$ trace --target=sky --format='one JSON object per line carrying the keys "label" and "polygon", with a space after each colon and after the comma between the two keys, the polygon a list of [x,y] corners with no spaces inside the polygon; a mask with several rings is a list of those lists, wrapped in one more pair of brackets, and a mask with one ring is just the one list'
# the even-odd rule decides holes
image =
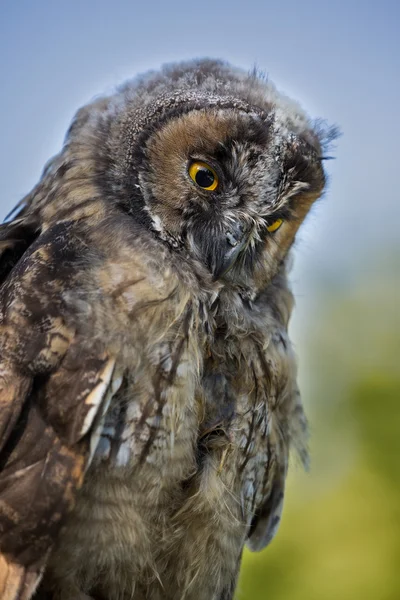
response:
{"label": "sky", "polygon": [[343,134],[333,153],[337,159],[326,164],[330,179],[327,192],[308,219],[300,234],[296,274],[343,273],[354,260],[367,268],[371,254],[397,241],[400,222],[400,206],[397,180],[400,132],[400,2],[386,0],[366,2],[337,0],[333,2],[309,1],[209,1],[195,2],[176,0],[153,2],[86,0],[62,2],[43,0],[0,0],[0,178],[1,184],[0,217],[4,216],[37,181],[47,159],[59,150],[68,125],[77,108],[99,94],[112,91],[115,85],[141,72],[159,67],[162,63],[203,56],[220,57],[248,70],[255,64],[266,72],[278,88],[299,101],[312,117],[321,117],[339,126]]}

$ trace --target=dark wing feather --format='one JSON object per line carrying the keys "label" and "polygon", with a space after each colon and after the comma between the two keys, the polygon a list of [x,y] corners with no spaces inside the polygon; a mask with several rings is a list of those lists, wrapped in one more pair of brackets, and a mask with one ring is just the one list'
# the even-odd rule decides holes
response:
{"label": "dark wing feather", "polygon": [[0,284],[2,283],[11,270],[31,244],[34,242],[39,233],[36,228],[34,223],[28,223],[21,218],[10,223],[0,224]]}
{"label": "dark wing feather", "polygon": [[[103,351],[91,349],[82,354],[83,343],[72,319],[67,319],[62,297],[64,292],[77,283],[77,278],[83,267],[79,260],[83,252],[78,240],[70,233],[69,224],[61,224],[43,234],[30,246],[27,238],[21,247],[29,247],[21,258],[16,254],[13,259],[11,269],[0,290],[0,600],[28,599],[32,595],[52,546],[66,515],[74,505],[75,497],[90,459],[90,437],[106,402],[115,363],[114,359]],[[7,225],[11,240],[16,229]]]}
{"label": "dark wing feather", "polygon": [[271,490],[263,505],[258,509],[256,514],[253,518],[246,543],[248,547],[251,551],[260,551],[266,547],[273,539],[280,523],[283,506],[285,485],[286,469],[284,472],[276,473],[273,481]]}

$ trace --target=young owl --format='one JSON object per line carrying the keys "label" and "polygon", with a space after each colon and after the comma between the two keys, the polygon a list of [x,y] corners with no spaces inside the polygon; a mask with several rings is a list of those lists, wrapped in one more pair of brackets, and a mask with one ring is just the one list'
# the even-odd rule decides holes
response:
{"label": "young owl", "polygon": [[255,72],[249,75],[220,61],[203,60],[168,66],[123,85],[114,95],[96,100],[76,113],[61,152],[46,165],[40,182],[20,204],[17,215],[0,228],[0,277],[0,600],[27,600],[32,598],[59,600],[232,600],[243,549],[262,550],[274,536],[280,519],[289,451],[294,447],[306,462],[306,423],[296,382],[296,366],[287,331],[293,300],[286,280],[287,258],[298,228],[325,186],[321,149],[326,139],[301,110]]}

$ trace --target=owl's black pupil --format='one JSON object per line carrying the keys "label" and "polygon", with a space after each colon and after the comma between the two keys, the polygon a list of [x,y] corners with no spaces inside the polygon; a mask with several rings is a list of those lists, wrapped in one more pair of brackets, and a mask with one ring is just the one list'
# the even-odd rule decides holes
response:
{"label": "owl's black pupil", "polygon": [[197,172],[195,176],[195,180],[197,184],[201,187],[206,188],[211,187],[214,182],[215,177],[211,170],[210,170],[205,167],[201,167]]}

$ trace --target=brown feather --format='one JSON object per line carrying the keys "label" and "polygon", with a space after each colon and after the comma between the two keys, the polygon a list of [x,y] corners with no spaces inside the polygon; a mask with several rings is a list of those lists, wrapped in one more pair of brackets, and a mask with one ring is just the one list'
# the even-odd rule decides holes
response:
{"label": "brown feather", "polygon": [[[294,448],[306,463],[307,426],[296,382],[296,364],[287,331],[294,300],[287,284],[287,258],[298,229],[326,183],[320,159],[323,136],[300,109],[255,74],[249,76],[220,62],[206,60],[173,67],[120,89],[115,95],[97,100],[77,112],[62,151],[47,164],[40,182],[20,203],[18,215],[0,229],[0,530],[0,600],[28,599],[44,567],[44,576],[36,595],[37,600],[174,600],[232,600],[244,547],[259,550],[272,540],[280,518],[289,453]],[[189,177],[192,160],[209,163],[220,182],[211,192]],[[276,219],[283,223],[272,235],[268,225]]]}

